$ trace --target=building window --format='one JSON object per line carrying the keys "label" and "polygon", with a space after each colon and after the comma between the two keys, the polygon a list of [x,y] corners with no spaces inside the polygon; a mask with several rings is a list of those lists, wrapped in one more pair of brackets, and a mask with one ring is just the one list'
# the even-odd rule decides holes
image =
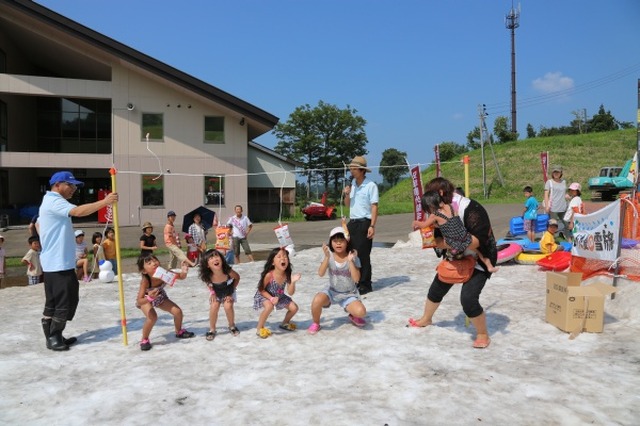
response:
{"label": "building window", "polygon": [[0,101],[0,151],[7,151],[8,137],[8,122],[7,103]]}
{"label": "building window", "polygon": [[225,143],[224,130],[224,117],[220,117],[206,116],[204,124],[204,143]]}
{"label": "building window", "polygon": [[163,180],[164,176],[152,175],[142,175],[142,201],[143,207],[160,207],[164,205],[163,188]]}
{"label": "building window", "polygon": [[36,150],[40,152],[73,153],[111,153],[111,104],[109,100],[103,100],[84,98],[71,98],[39,97],[37,101],[37,145]]}
{"label": "building window", "polygon": [[206,205],[212,205],[216,206],[225,205],[224,194],[224,180],[225,180],[223,176],[204,176],[205,200]]}
{"label": "building window", "polygon": [[163,113],[142,113],[142,132],[141,139],[145,141],[148,133],[149,140],[156,141],[163,141],[164,134],[163,125]]}

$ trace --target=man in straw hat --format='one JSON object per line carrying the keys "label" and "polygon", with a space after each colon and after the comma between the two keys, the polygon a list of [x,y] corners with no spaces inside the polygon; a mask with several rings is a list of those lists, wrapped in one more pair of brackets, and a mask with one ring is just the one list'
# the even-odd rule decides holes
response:
{"label": "man in straw hat", "polygon": [[377,184],[370,179],[366,177],[366,173],[371,171],[367,166],[366,157],[356,155],[348,166],[353,178],[351,184],[344,189],[345,198],[344,202],[350,206],[350,219],[347,225],[350,236],[350,241],[353,249],[357,250],[361,265],[361,277],[357,285],[361,295],[372,291],[372,273],[370,257],[378,214],[378,208],[379,196]]}
{"label": "man in straw hat", "polygon": [[118,193],[112,192],[102,200],[77,206],[68,202],[78,188],[82,188],[84,183],[76,179],[70,171],[61,171],[54,174],[49,181],[51,188],[44,196],[39,211],[39,216],[37,225],[42,247],[40,258],[44,274],[45,305],[41,322],[46,340],[47,348],[56,351],[69,350],[68,346],[76,341],[76,338],[65,339],[62,334],[67,322],[73,319],[79,302],[79,282],[75,271],[76,267],[75,240],[71,217],[80,217],[87,216],[118,201]]}

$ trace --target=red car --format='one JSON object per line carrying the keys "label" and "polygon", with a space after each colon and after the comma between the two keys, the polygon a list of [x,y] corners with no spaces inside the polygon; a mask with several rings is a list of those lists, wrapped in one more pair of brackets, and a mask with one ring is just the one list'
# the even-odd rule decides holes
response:
{"label": "red car", "polygon": [[311,202],[301,209],[301,213],[302,212],[306,220],[329,219],[336,219],[336,211],[335,206],[325,206],[327,194],[324,192],[321,203],[315,202]]}

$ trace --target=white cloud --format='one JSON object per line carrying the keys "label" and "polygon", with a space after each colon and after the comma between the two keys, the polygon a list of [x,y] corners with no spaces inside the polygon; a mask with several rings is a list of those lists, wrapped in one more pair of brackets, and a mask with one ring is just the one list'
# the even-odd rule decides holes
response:
{"label": "white cloud", "polygon": [[535,89],[540,92],[545,93],[550,93],[572,89],[574,88],[574,81],[571,77],[563,76],[561,72],[549,72],[544,75],[544,77],[533,80],[532,84]]}

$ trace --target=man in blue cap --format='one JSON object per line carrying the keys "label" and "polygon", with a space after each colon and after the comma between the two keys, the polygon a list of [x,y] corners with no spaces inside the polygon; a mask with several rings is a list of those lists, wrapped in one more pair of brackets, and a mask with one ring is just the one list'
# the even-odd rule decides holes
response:
{"label": "man in blue cap", "polygon": [[68,171],[55,172],[49,182],[51,190],[44,195],[39,211],[38,225],[42,250],[40,257],[44,273],[45,303],[42,322],[47,348],[56,351],[68,350],[70,344],[76,343],[76,338],[64,339],[62,333],[68,320],[73,320],[79,300],[79,284],[75,269],[75,238],[71,217],[87,216],[118,201],[118,193],[110,193],[102,200],[77,206],[68,202],[78,188],[84,187],[84,183],[78,180]]}

